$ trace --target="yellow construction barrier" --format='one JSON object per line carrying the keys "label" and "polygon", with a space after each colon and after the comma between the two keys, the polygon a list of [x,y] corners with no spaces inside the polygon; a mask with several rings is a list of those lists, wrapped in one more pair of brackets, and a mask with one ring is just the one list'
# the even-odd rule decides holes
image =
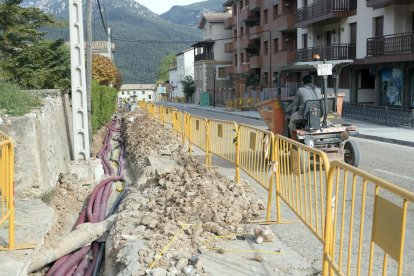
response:
{"label": "yellow construction barrier", "polygon": [[[325,214],[325,203],[326,184],[329,167],[329,162],[325,153],[319,150],[310,147],[282,136],[276,134],[275,139],[274,153],[276,164],[276,207],[277,221],[281,222],[280,207],[280,198],[284,201],[321,242],[324,240]],[[268,212],[268,220],[270,213]]]}
{"label": "yellow construction barrier", "polygon": [[[238,155],[237,138],[238,126],[235,122],[216,120],[208,120],[208,127],[209,139],[208,143],[209,155],[207,157],[209,161],[208,163],[211,164],[211,154],[213,154],[220,157],[237,164],[238,162]],[[236,181],[239,182],[240,175],[238,169],[236,172]],[[237,165],[236,168],[240,168]]]}
{"label": "yellow construction barrier", "polygon": [[[192,145],[195,145],[206,152],[206,156],[208,156],[208,146],[207,142],[209,138],[208,135],[208,130],[207,128],[208,120],[204,118],[191,115],[190,117],[189,128],[189,135],[190,139],[189,140],[190,152],[191,150]],[[209,166],[209,161],[207,157],[206,160],[206,165]]]}
{"label": "yellow construction barrier", "polygon": [[247,98],[237,98],[229,100],[228,100],[225,102],[226,108],[231,109],[249,110],[254,109],[259,101],[258,98],[254,98],[251,97]]}
{"label": "yellow construction barrier", "polygon": [[[413,221],[411,212],[410,220],[407,220],[408,205],[413,206],[414,200],[414,194],[395,185],[342,162],[333,161],[329,172],[326,209],[326,238],[323,257],[323,275],[388,275],[414,275],[414,269],[412,259],[414,247],[412,239],[406,239],[406,227],[407,221]],[[408,244],[410,251],[404,254],[404,248]],[[411,262],[403,268],[403,259]],[[389,256],[394,261],[388,265]]]}
{"label": "yellow construction barrier", "polygon": [[271,132],[241,124],[238,129],[237,143],[239,148],[239,163],[236,162],[236,166],[241,168],[261,185],[267,189],[269,188],[273,173],[272,160],[272,151],[274,138],[274,134]]}
{"label": "yellow construction barrier", "polygon": [[183,120],[184,120],[183,125],[184,129],[183,138],[183,143],[185,143],[187,138],[188,142],[190,139],[190,123],[191,115],[189,113],[185,112],[184,111],[184,115]]}
{"label": "yellow construction barrier", "polygon": [[172,124],[173,128],[177,133],[182,134],[183,132],[183,115],[181,111],[174,109],[172,111]]}
{"label": "yellow construction barrier", "polygon": [[8,227],[8,245],[5,247],[8,249],[15,249],[14,210],[14,154],[13,145],[11,140],[8,136],[1,132],[0,133],[0,227]]}

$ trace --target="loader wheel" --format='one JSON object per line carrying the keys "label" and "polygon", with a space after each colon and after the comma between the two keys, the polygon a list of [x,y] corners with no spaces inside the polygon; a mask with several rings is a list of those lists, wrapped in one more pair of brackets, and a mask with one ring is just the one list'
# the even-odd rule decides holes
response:
{"label": "loader wheel", "polygon": [[360,150],[358,145],[355,141],[351,140],[347,140],[344,145],[344,162],[355,167],[357,167],[359,166],[360,158]]}

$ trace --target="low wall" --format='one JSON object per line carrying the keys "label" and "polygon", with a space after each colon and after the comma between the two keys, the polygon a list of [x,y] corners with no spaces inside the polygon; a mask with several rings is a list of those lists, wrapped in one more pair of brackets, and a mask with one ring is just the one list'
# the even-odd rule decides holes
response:
{"label": "low wall", "polygon": [[[44,91],[32,91],[32,93],[38,93],[42,96],[44,105],[39,109],[20,117],[10,117],[2,116],[3,121],[0,127],[0,129],[9,135],[13,140],[15,148],[15,190],[17,195],[32,196],[36,196],[49,189],[55,187],[57,181],[60,173],[65,172],[68,164],[71,159],[70,136],[68,132],[71,119],[68,96],[63,94],[58,90],[46,90]],[[64,116],[67,109],[69,116]]]}

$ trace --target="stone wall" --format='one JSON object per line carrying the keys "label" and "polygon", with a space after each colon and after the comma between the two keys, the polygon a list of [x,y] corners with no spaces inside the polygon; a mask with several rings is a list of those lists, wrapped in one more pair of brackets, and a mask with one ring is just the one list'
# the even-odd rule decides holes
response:
{"label": "stone wall", "polygon": [[[69,127],[71,120],[71,112],[69,108],[69,103],[68,96],[57,90],[47,90],[45,91],[37,91],[34,93],[40,93],[43,99],[43,106],[29,114],[19,117],[8,117],[2,116],[3,121],[0,127],[1,130],[10,136],[13,140],[15,148],[15,187],[16,195],[31,196],[35,196],[54,187],[58,178],[60,173],[65,172],[68,164],[71,158]],[[66,109],[68,116],[65,116]]]}

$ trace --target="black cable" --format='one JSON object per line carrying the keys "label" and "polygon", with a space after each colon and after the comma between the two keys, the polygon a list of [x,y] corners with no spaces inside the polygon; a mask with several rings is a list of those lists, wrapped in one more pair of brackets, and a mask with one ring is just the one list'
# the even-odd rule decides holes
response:
{"label": "black cable", "polygon": [[106,23],[103,16],[102,11],[100,0],[97,0],[98,7],[101,20],[106,36],[108,36],[108,32]]}

